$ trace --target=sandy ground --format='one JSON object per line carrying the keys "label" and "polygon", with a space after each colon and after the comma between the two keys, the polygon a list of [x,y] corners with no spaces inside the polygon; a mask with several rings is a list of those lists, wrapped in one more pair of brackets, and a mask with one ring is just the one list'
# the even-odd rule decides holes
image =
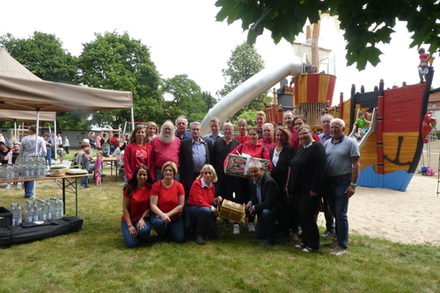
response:
{"label": "sandy ground", "polygon": [[[376,237],[407,244],[422,244],[440,246],[440,195],[437,195],[437,176],[431,177],[415,175],[411,181],[406,192],[397,191],[386,189],[358,187],[349,204],[349,220],[350,232],[360,234]],[[324,215],[320,212],[319,219],[320,225],[325,225]]]}

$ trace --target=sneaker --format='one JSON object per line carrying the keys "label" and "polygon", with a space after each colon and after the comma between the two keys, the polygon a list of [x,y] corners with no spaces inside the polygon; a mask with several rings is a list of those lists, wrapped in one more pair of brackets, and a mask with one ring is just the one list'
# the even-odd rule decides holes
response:
{"label": "sneaker", "polygon": [[195,241],[196,243],[200,245],[204,245],[206,243],[204,239],[201,235],[197,235]]}
{"label": "sneaker", "polygon": [[334,237],[335,235],[335,233],[331,231],[327,230],[325,232],[321,234],[322,237],[327,238]]}
{"label": "sneaker", "polygon": [[249,233],[250,232],[255,232],[255,227],[253,223],[251,222],[250,221],[247,225]]}
{"label": "sneaker", "polygon": [[295,247],[296,248],[302,249],[305,248],[305,244],[301,242],[301,243],[296,244]]}
{"label": "sneaker", "polygon": [[348,249],[346,248],[344,248],[339,246],[337,247],[328,254],[335,256],[340,256],[346,253],[347,251],[348,253]]}
{"label": "sneaker", "polygon": [[236,235],[240,234],[240,228],[239,224],[234,224],[233,229],[233,234]]}
{"label": "sneaker", "polygon": [[301,250],[304,252],[309,253],[313,253],[318,251],[319,250],[310,247],[306,247]]}

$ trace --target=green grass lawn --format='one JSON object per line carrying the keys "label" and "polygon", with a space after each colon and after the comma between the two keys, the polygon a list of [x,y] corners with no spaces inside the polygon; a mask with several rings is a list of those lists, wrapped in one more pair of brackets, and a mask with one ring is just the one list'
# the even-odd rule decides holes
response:
{"label": "green grass lawn", "polygon": [[[349,253],[340,257],[328,256],[329,248],[322,248],[319,253],[307,254],[295,248],[285,239],[280,239],[280,244],[273,247],[260,247],[259,242],[253,239],[252,234],[245,232],[238,236],[232,235],[232,225],[219,223],[220,238],[201,247],[192,241],[182,244],[154,243],[155,235],[150,243],[135,249],[125,249],[120,232],[120,222],[122,206],[121,190],[123,185],[107,175],[103,185],[79,190],[79,215],[84,221],[83,229],[79,232],[0,250],[0,292],[236,292],[440,292],[440,247],[398,244],[383,240],[351,234]],[[10,190],[0,189],[0,206],[8,207],[11,202],[24,203],[23,190]],[[61,195],[53,180],[38,184],[37,193],[43,199]],[[74,196],[69,193],[67,201],[67,214],[74,214]],[[330,241],[323,239],[323,244]]]}

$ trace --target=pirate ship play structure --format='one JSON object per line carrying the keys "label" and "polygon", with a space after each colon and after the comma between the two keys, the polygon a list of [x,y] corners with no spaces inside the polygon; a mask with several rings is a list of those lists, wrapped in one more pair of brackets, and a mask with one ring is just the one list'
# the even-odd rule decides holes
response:
{"label": "pirate ship play structure", "polygon": [[[353,85],[350,99],[344,101],[341,95],[339,105],[332,107],[325,107],[332,103],[331,97],[333,90],[332,76],[320,74],[312,74],[295,77],[293,87],[288,86],[284,83],[278,90],[274,90],[274,95],[276,102],[273,106],[266,108],[267,117],[277,124],[281,124],[283,112],[292,109],[295,113],[304,115],[312,126],[319,127],[319,117],[325,112],[329,113],[344,120],[346,124],[345,133],[357,141],[361,152],[361,171],[358,183],[361,186],[386,188],[405,191],[416,170],[422,154],[424,143],[431,130],[431,125],[435,120],[427,110],[433,73],[431,66],[425,82],[413,85],[406,85],[385,90],[383,81],[371,92],[364,92],[363,86],[359,94]],[[369,110],[372,114],[370,127],[364,136],[360,139],[354,138],[354,123],[359,112],[365,112]]]}

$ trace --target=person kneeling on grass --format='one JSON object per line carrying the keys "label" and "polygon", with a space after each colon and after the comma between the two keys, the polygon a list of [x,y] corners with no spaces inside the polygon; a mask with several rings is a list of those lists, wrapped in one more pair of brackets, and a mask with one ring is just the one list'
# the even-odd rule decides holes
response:
{"label": "person kneeling on grass", "polygon": [[138,246],[141,240],[145,240],[149,236],[151,229],[151,223],[147,220],[150,212],[150,195],[152,180],[150,173],[147,167],[141,164],[134,172],[134,175],[124,188],[123,195],[123,215],[121,221],[121,229],[125,245],[129,248],[133,248]]}
{"label": "person kneeling on grass", "polygon": [[209,164],[205,164],[202,168],[198,177],[193,183],[189,193],[188,204],[186,207],[187,211],[185,220],[185,224],[190,230],[195,231],[196,235],[195,242],[200,245],[205,244],[206,235],[207,237],[217,238],[216,219],[216,210],[215,206],[222,201],[222,196],[215,197],[215,187],[213,183],[217,181],[217,176],[214,167]]}
{"label": "person kneeling on grass", "polygon": [[267,246],[275,245],[275,225],[276,219],[279,213],[276,209],[275,206],[278,200],[279,189],[277,184],[273,178],[268,175],[264,174],[264,170],[261,163],[255,160],[250,163],[248,171],[250,177],[249,184],[250,182],[251,200],[246,205],[246,209],[253,215],[257,215],[258,221],[256,227],[256,238],[264,241],[260,245]]}
{"label": "person kneeling on grass", "polygon": [[155,182],[152,188],[150,200],[151,211],[153,212],[150,217],[150,222],[154,229],[160,237],[167,235],[170,241],[175,242],[184,242],[184,225],[182,216],[182,212],[185,200],[185,194],[183,186],[181,183],[173,179],[178,170],[176,164],[173,162],[169,161],[164,163],[161,171],[163,175],[164,179]]}

